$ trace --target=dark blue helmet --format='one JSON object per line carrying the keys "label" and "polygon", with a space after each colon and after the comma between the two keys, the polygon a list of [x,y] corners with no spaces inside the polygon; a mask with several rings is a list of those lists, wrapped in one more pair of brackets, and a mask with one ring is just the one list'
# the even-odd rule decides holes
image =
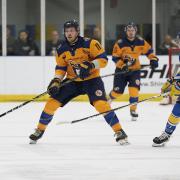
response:
{"label": "dark blue helmet", "polygon": [[133,22],[129,22],[124,28],[124,30],[126,33],[128,28],[132,28],[133,27],[137,33],[137,27],[135,23]]}
{"label": "dark blue helmet", "polygon": [[74,20],[69,20],[71,21],[66,21],[64,24],[64,31],[65,33],[65,29],[67,28],[74,27],[78,32],[79,30],[79,25],[78,21]]}

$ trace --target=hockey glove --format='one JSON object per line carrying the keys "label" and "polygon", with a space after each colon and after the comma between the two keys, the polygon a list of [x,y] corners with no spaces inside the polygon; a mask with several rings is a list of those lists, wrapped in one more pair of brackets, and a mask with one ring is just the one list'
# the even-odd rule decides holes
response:
{"label": "hockey glove", "polygon": [[95,68],[94,64],[88,61],[84,62],[79,65],[80,70],[79,74],[79,78],[83,80],[89,76],[90,76],[90,71],[94,68]]}
{"label": "hockey glove", "polygon": [[125,72],[128,72],[130,68],[130,67],[134,65],[136,61],[136,59],[132,58],[128,57],[130,56],[125,56],[123,60],[124,62],[124,63],[121,67],[120,69]]}
{"label": "hockey glove", "polygon": [[167,80],[163,85],[161,89],[161,93],[163,94],[164,93],[170,92],[172,86],[173,80],[173,78],[171,78]]}
{"label": "hockey glove", "polygon": [[154,58],[150,60],[150,65],[151,69],[156,69],[158,66],[158,59],[156,58]]}
{"label": "hockey glove", "polygon": [[55,95],[59,92],[61,80],[59,78],[56,78],[52,79],[47,89],[48,94],[52,96],[53,95]]}
{"label": "hockey glove", "polygon": [[172,96],[180,96],[180,82],[177,81],[173,83],[171,88],[170,93],[169,95]]}

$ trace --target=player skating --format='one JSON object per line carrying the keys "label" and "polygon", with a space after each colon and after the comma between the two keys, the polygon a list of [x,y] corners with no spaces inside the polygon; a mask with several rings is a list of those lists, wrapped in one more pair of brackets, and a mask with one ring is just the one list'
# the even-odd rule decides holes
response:
{"label": "player skating", "polygon": [[[42,137],[45,131],[47,126],[51,121],[56,110],[60,107],[62,107],[72,99],[78,95],[87,94],[91,105],[95,107],[97,111],[101,113],[112,109],[107,101],[104,86],[99,74],[100,72],[100,68],[104,68],[106,65],[108,60],[105,52],[99,42],[93,39],[90,39],[79,36],[79,26],[77,21],[73,20],[71,21],[67,21],[64,25],[64,30],[65,40],[57,50],[56,61],[57,62],[54,79],[50,83],[48,87],[48,93],[52,96],[47,102],[43,111],[40,117],[39,122],[37,128],[34,133],[29,136],[31,143],[36,143],[38,139]],[[126,134],[123,130],[115,113],[113,111],[103,115],[106,121],[112,128],[115,133],[115,137],[117,142],[121,144],[126,144],[128,143]],[[67,79],[71,79],[77,76],[77,74],[79,78],[72,82],[60,88],[62,82],[66,81]],[[66,80],[64,78],[66,74]]]}
{"label": "player skating", "polygon": [[[117,41],[114,46],[112,55],[112,59],[116,65],[116,68],[115,73],[117,73],[123,71],[127,71],[127,73],[114,76],[114,82],[113,89],[110,93],[110,98],[109,100],[110,102],[123,94],[126,87],[128,83],[129,97],[130,104],[131,103],[138,102],[138,99],[140,87],[140,71],[141,67],[139,59],[140,54],[141,55],[146,55],[150,61],[150,65],[152,69],[157,68],[158,66],[158,59],[153,53],[153,51],[151,47],[145,40],[140,37],[137,37],[137,26],[133,23],[128,23],[130,24],[126,25],[124,30],[125,32],[125,37]],[[137,111],[136,113],[137,105],[132,105],[130,108],[130,114],[132,118],[132,120],[136,120],[138,116]],[[129,72],[132,70],[134,72]]]}
{"label": "player skating", "polygon": [[169,79],[167,81],[162,87],[162,93],[170,92],[169,96],[178,96],[176,103],[174,106],[172,111],[170,115],[166,124],[165,130],[164,130],[160,136],[154,138],[153,141],[153,146],[155,147],[164,146],[169,140],[171,136],[175,130],[177,125],[179,124],[180,120],[180,71],[176,76]]}

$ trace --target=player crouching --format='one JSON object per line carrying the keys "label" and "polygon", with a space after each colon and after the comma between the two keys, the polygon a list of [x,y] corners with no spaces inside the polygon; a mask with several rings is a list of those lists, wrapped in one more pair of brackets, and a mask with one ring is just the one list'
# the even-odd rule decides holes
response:
{"label": "player crouching", "polygon": [[[111,111],[110,105],[107,101],[103,82],[100,76],[100,68],[104,68],[107,64],[108,59],[104,50],[98,41],[91,39],[86,38],[79,36],[79,26],[77,21],[73,20],[67,21],[64,25],[64,30],[65,40],[57,50],[56,61],[57,62],[54,79],[50,83],[48,87],[48,93],[52,96],[47,102],[43,111],[40,118],[37,128],[34,133],[30,135],[31,144],[35,144],[43,135],[45,131],[47,126],[51,121],[56,110],[60,107],[62,107],[66,104],[72,99],[80,95],[88,95],[89,100],[92,106],[100,113],[110,111],[110,112],[103,115],[106,121],[111,127],[115,133],[115,137],[116,141],[122,145],[124,144],[128,144],[127,136],[120,125],[119,120],[114,111]],[[69,79],[72,79],[78,76],[75,80],[61,87],[61,83]],[[63,78],[66,76],[66,79]]]}
{"label": "player crouching", "polygon": [[180,71],[176,76],[172,78],[167,80],[167,82],[163,85],[162,89],[162,93],[170,92],[169,96],[178,96],[176,103],[174,106],[172,111],[170,115],[166,125],[165,130],[159,137],[155,137],[153,140],[153,146],[156,147],[164,146],[169,140],[171,136],[176,128],[176,127],[180,121]]}

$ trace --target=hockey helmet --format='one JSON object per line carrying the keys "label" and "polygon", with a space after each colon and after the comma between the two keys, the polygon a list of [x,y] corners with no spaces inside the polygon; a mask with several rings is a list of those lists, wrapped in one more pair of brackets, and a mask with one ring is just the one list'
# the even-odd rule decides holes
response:
{"label": "hockey helmet", "polygon": [[79,31],[79,25],[78,21],[74,20],[69,20],[71,21],[66,21],[64,24],[64,33],[66,28],[74,27],[76,30],[77,31]]}
{"label": "hockey helmet", "polygon": [[127,32],[127,29],[130,28],[134,28],[137,33],[137,25],[133,22],[129,22],[126,26],[125,24],[124,31]]}

